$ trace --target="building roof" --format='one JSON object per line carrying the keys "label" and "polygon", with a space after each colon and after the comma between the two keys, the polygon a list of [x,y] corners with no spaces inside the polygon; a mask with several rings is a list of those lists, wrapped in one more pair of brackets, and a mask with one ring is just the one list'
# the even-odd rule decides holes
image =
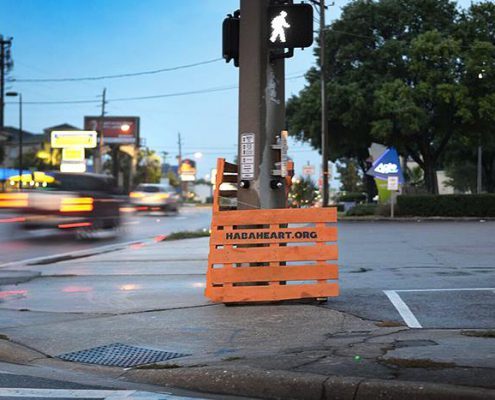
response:
{"label": "building roof", "polygon": [[43,129],[44,134],[48,134],[48,136],[51,132],[52,131],[57,130],[70,131],[77,130],[81,130],[81,128],[79,128],[70,124],[66,123],[62,123],[62,124],[57,125]]}
{"label": "building roof", "polygon": [[[19,132],[20,132],[18,128],[11,127],[5,126],[0,132],[0,136],[4,138],[3,142],[17,144],[19,137]],[[41,143],[44,141],[44,134],[36,134],[23,130],[22,133],[22,138],[24,143],[27,144],[32,143],[30,144]]]}

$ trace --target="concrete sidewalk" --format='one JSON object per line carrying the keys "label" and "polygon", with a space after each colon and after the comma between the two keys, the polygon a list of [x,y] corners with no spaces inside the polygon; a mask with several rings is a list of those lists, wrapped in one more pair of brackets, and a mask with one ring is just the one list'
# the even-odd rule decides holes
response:
{"label": "concrete sidewalk", "polygon": [[[2,287],[4,295],[0,304],[0,333],[9,338],[0,342],[0,360],[75,369],[137,381],[206,392],[231,394],[262,398],[299,399],[397,399],[482,399],[495,398],[494,338],[467,336],[461,329],[410,329],[396,322],[366,320],[332,309],[332,299],[324,306],[303,303],[267,305],[232,306],[210,303],[203,295],[209,238],[203,238],[132,246],[123,250],[47,265],[18,266],[13,270],[32,275],[32,281]],[[61,361],[55,357],[63,354],[115,343],[120,343],[188,355],[146,367],[126,369],[86,365]]]}

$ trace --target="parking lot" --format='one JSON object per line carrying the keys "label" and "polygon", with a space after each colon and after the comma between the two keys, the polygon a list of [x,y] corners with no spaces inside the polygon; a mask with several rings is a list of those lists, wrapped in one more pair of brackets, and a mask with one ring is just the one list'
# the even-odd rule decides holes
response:
{"label": "parking lot", "polygon": [[489,329],[495,327],[495,318],[493,312],[495,304],[495,222],[450,222],[346,223],[339,224],[339,233],[341,296],[330,300],[327,306],[368,319],[397,322],[415,328]]}

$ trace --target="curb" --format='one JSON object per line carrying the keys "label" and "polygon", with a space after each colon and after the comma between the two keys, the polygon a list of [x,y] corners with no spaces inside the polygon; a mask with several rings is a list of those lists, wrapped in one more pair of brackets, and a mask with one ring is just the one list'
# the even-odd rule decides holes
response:
{"label": "curb", "polygon": [[16,343],[4,338],[0,339],[0,361],[9,363],[26,365],[33,361],[37,359],[43,359],[48,358],[46,355],[36,350],[20,344]]}
{"label": "curb", "polygon": [[397,217],[393,218],[387,217],[356,217],[348,216],[350,217],[343,216],[345,217],[338,217],[338,223],[347,222],[422,222],[426,223],[431,222],[491,222],[495,221],[495,218],[491,217],[419,217]]}
{"label": "curb", "polygon": [[272,371],[245,367],[226,368],[216,367],[200,368],[195,367],[183,369],[132,370],[125,373],[122,377],[131,381],[185,389],[208,393],[231,395],[277,400],[311,400],[315,399],[330,400],[367,400],[371,399],[392,400],[484,400],[495,399],[495,390],[444,384],[402,381],[393,381],[353,377],[325,376],[315,374],[276,370]]}

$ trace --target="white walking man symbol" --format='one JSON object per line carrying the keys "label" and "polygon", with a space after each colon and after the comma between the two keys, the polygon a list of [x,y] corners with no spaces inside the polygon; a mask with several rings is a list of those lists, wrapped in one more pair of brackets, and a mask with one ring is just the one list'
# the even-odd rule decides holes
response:
{"label": "white walking man symbol", "polygon": [[286,20],[287,12],[282,10],[279,15],[273,18],[271,22],[272,33],[270,39],[271,42],[274,43],[278,40],[276,39],[279,38],[280,42],[285,43],[286,41],[285,29],[291,27]]}

